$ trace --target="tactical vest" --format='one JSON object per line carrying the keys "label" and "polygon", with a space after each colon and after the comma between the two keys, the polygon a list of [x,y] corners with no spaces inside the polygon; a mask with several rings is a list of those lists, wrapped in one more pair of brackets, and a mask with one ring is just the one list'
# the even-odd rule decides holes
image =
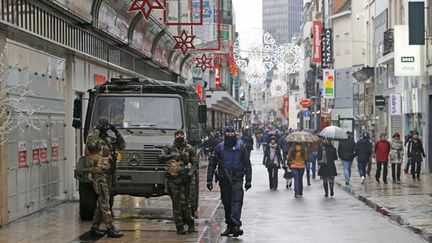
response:
{"label": "tactical vest", "polygon": [[223,142],[219,144],[219,150],[221,158],[220,158],[223,162],[223,167],[228,170],[237,170],[242,169],[244,168],[242,163],[241,162],[241,145],[244,143],[240,140],[237,140],[237,142],[234,148],[227,148],[224,144]]}

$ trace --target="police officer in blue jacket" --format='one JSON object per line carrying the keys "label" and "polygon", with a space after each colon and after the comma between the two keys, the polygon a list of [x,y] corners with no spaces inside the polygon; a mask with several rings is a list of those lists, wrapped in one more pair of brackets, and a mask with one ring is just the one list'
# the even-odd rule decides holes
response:
{"label": "police officer in blue jacket", "polygon": [[235,131],[232,127],[226,127],[224,133],[224,140],[216,146],[213,154],[209,160],[207,179],[207,188],[211,191],[213,188],[213,178],[216,172],[221,192],[221,197],[225,212],[225,221],[227,225],[227,229],[220,236],[227,236],[231,235],[237,237],[243,234],[243,232],[240,228],[242,224],[241,220],[240,220],[244,194],[243,185],[243,178],[246,177],[244,187],[246,191],[251,188],[251,184],[252,170],[248,152],[241,139],[237,139]]}

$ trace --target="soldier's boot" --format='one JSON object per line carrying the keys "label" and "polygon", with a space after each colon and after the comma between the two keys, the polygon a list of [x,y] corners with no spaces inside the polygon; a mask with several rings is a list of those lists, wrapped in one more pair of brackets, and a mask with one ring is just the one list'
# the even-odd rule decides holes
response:
{"label": "soldier's boot", "polygon": [[195,225],[195,223],[193,222],[189,224],[188,225],[188,233],[192,233],[196,232]]}
{"label": "soldier's boot", "polygon": [[233,236],[233,237],[237,237],[241,235],[243,235],[243,230],[241,230],[239,226],[234,226],[232,230]]}
{"label": "soldier's boot", "polygon": [[113,238],[121,238],[124,234],[120,232],[114,227],[110,228],[107,231],[107,233],[108,237]]}
{"label": "soldier's boot", "polygon": [[325,191],[325,195],[323,196],[328,197],[328,185],[326,181],[323,181],[323,186]]}
{"label": "soldier's boot", "polygon": [[105,234],[105,232],[100,230],[99,228],[95,227],[92,226],[90,230],[91,235],[95,237],[103,237]]}
{"label": "soldier's boot", "polygon": [[329,182],[330,188],[330,196],[333,197],[334,195],[334,182]]}
{"label": "soldier's boot", "polygon": [[229,226],[227,226],[226,230],[219,235],[224,236],[230,236],[228,235],[233,234],[233,228]]}
{"label": "soldier's boot", "polygon": [[186,232],[184,228],[184,226],[178,226],[176,227],[177,229],[177,234],[186,234]]}

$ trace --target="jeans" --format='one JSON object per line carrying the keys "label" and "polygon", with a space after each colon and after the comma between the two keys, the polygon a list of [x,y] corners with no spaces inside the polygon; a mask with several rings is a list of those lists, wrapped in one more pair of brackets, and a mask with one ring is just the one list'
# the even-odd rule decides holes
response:
{"label": "jeans", "polygon": [[306,163],[306,172],[309,179],[310,171],[311,169],[312,171],[312,177],[315,178],[316,172],[316,161],[318,156],[318,152],[311,152],[309,159]]}
{"label": "jeans", "polygon": [[387,182],[388,165],[388,162],[386,161],[377,161],[377,167],[376,176],[375,176],[378,181],[381,175],[381,167],[383,167],[383,181],[386,182]]}
{"label": "jeans", "polygon": [[278,167],[276,166],[272,167],[267,168],[269,176],[269,183],[270,189],[277,189],[278,185]]}
{"label": "jeans", "polygon": [[303,195],[303,177],[305,170],[304,168],[293,168],[292,171],[293,171],[294,183],[294,190],[296,195]]}
{"label": "jeans", "polygon": [[392,177],[393,181],[400,181],[401,171],[401,163],[396,163],[398,164],[391,164],[392,170]]}
{"label": "jeans", "polygon": [[372,167],[372,158],[369,158],[368,162],[367,160],[367,166],[366,173],[369,177],[370,175],[370,174]]}
{"label": "jeans", "polygon": [[421,166],[422,162],[421,161],[419,162],[415,162],[411,161],[411,174],[413,179],[417,178],[418,179],[420,175],[421,170]]}
{"label": "jeans", "polygon": [[366,175],[366,166],[368,162],[369,161],[358,161],[358,169],[360,177],[365,177]]}
{"label": "jeans", "polygon": [[351,171],[352,163],[354,162],[350,161],[342,160],[344,172],[345,182],[348,183],[349,183],[351,176]]}

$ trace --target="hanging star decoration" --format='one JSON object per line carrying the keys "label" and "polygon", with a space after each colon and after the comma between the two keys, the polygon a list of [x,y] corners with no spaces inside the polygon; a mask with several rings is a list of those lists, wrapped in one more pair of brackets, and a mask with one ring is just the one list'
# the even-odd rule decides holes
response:
{"label": "hanging star decoration", "polygon": [[189,49],[196,49],[193,43],[194,38],[195,40],[196,35],[188,35],[185,30],[183,30],[181,35],[179,36],[173,36],[176,42],[175,47],[174,45],[173,49],[181,49],[181,50],[184,56]]}
{"label": "hanging star decoration", "polygon": [[205,72],[207,68],[212,68],[211,62],[213,59],[206,56],[206,54],[204,54],[200,57],[196,57],[197,65],[196,63],[196,68],[201,68],[202,72]]}
{"label": "hanging star decoration", "polygon": [[148,20],[150,16],[153,9],[165,9],[164,5],[159,1],[161,0],[132,0],[133,2],[130,7],[129,9],[129,13],[130,12],[140,11],[146,21]]}

